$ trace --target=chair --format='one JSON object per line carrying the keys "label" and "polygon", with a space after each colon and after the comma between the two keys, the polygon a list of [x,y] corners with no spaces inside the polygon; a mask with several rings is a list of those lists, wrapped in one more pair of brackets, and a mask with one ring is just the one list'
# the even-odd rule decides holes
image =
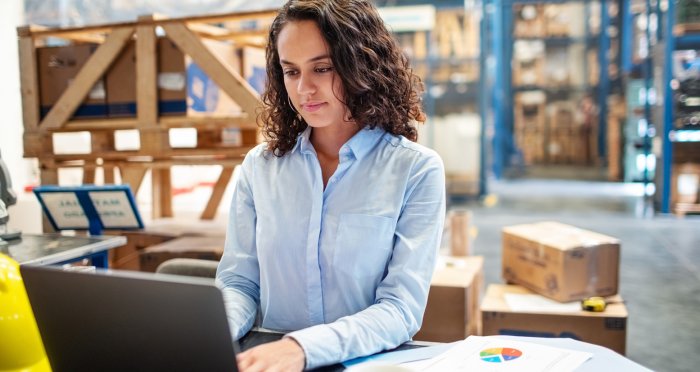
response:
{"label": "chair", "polygon": [[181,275],[208,278],[214,279],[219,262],[210,260],[186,258],[174,258],[165,261],[158,265],[155,272],[161,274]]}

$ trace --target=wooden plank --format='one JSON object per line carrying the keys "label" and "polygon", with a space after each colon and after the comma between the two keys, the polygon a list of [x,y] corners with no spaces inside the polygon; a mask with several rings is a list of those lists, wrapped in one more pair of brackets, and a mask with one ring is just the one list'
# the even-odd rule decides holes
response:
{"label": "wooden plank", "polygon": [[[40,185],[59,185],[58,169],[53,167],[52,168],[53,162],[49,160],[40,161]],[[46,214],[42,212],[42,231],[46,233],[55,232]]]}
{"label": "wooden plank", "polygon": [[152,217],[155,219],[165,217],[173,217],[172,206],[171,172],[169,168],[151,168],[152,184]]}
{"label": "wooden plank", "polygon": [[173,150],[169,144],[169,134],[167,129],[162,129],[155,127],[149,127],[155,129],[142,128],[140,131],[140,148],[139,152],[143,155],[156,156],[160,155],[163,156],[167,156]]}
{"label": "wooden plank", "polygon": [[94,184],[96,183],[95,178],[96,180],[95,173],[96,175],[95,168],[96,167],[83,167],[83,178],[82,183],[85,184]]}
{"label": "wooden plank", "polygon": [[198,148],[188,148],[170,149],[159,153],[149,154],[139,151],[116,151],[97,154],[52,154],[50,155],[56,162],[62,162],[101,158],[105,160],[120,161],[125,161],[133,157],[144,157],[157,160],[166,159],[173,157],[192,157],[196,163],[200,158],[203,162],[208,159],[222,159],[243,157],[255,146],[251,145],[247,145],[236,147],[228,147],[206,148],[202,149]]}
{"label": "wooden plank", "polygon": [[[39,113],[40,100],[39,95],[38,70],[36,51],[33,39],[29,36],[20,36],[18,42],[19,61],[23,119],[24,127],[25,131],[31,132],[37,130],[40,118]],[[29,27],[22,27],[18,29],[18,35],[29,31]]]}
{"label": "wooden plank", "polygon": [[229,66],[212,53],[209,50],[199,38],[183,24],[164,24],[163,28],[170,38],[184,53],[188,54],[199,67],[227,94],[240,106],[243,111],[252,117],[256,116],[256,109],[260,103],[258,94],[240,75],[232,66]]}
{"label": "wooden plank", "polygon": [[200,219],[212,220],[216,215],[217,210],[223,197],[224,193],[233,173],[234,167],[223,167],[220,175],[216,183],[213,188],[211,196],[203,212],[200,217]]}
{"label": "wooden plank", "polygon": [[64,38],[62,35],[80,33],[102,33],[121,28],[133,28],[140,25],[161,25],[171,23],[191,22],[214,23],[218,23],[226,21],[239,21],[254,20],[264,18],[273,18],[277,13],[277,9],[266,9],[257,11],[215,14],[209,15],[164,19],[147,20],[138,22],[122,22],[98,25],[80,27],[32,29],[30,34],[35,38],[46,37],[55,37]]}
{"label": "wooden plank", "polygon": [[[196,127],[206,129],[211,129],[229,127],[235,127],[243,129],[257,129],[258,127],[254,117],[252,118],[246,114],[242,113],[240,115],[230,114],[232,115],[203,114],[199,115],[195,113],[187,116],[176,116],[160,117],[158,120],[158,126],[164,128]],[[139,129],[139,120],[132,118],[109,118],[107,119],[85,119],[69,121],[65,123],[62,127],[50,129],[51,132],[67,132],[101,130],[108,128],[112,130]]]}
{"label": "wooden plank", "polygon": [[[156,38],[154,26],[148,25],[139,25],[136,30],[137,35],[136,50],[136,72],[137,84],[136,88],[137,96],[137,114],[139,125],[143,127],[150,126],[157,126],[158,115],[157,104],[158,99],[157,94],[157,75],[156,52]],[[154,18],[154,16],[143,16],[138,18],[141,23],[141,21]]]}
{"label": "wooden plank", "polygon": [[131,118],[109,118],[111,119],[83,120],[68,121],[60,128],[55,128],[50,131],[57,132],[87,131],[98,130],[108,128],[111,130],[136,129],[138,128],[138,123],[137,119]]}
{"label": "wooden plank", "polygon": [[131,188],[134,195],[138,193],[148,168],[142,167],[133,167],[125,165],[118,167],[121,175],[121,183],[130,185]]}
{"label": "wooden plank", "polygon": [[103,172],[104,184],[108,185],[116,183],[115,182],[115,176],[114,171],[115,173],[115,166],[106,165],[104,166],[103,167]]}
{"label": "wooden plank", "polygon": [[187,27],[191,30],[197,34],[202,37],[213,38],[226,38],[231,36],[232,31],[225,28],[211,25],[203,23],[187,22]]}
{"label": "wooden plank", "polygon": [[86,63],[77,75],[73,82],[61,96],[47,115],[39,125],[40,129],[48,129],[61,127],[70,117],[82,101],[94,84],[104,73],[131,37],[133,33],[133,28],[122,28],[112,32],[107,39],[95,52]]}
{"label": "wooden plank", "polygon": [[115,151],[115,141],[113,131],[105,130],[94,130],[90,132],[91,142],[91,153],[99,156],[101,154],[107,152],[111,152]]}

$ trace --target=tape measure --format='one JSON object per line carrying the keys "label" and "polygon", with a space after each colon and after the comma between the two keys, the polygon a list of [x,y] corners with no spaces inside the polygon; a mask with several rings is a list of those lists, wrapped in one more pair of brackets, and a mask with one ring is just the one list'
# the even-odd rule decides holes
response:
{"label": "tape measure", "polygon": [[586,311],[597,312],[602,312],[605,310],[607,303],[604,297],[590,297],[582,300],[581,303],[582,310]]}

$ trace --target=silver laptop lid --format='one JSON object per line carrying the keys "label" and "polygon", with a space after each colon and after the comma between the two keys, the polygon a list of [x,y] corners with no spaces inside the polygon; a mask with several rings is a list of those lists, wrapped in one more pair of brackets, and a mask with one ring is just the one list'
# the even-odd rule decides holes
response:
{"label": "silver laptop lid", "polygon": [[230,334],[221,291],[212,282],[204,279],[119,271],[99,271],[95,273],[64,271],[59,268],[22,266],[20,270],[50,364],[55,371],[236,371],[235,346]]}

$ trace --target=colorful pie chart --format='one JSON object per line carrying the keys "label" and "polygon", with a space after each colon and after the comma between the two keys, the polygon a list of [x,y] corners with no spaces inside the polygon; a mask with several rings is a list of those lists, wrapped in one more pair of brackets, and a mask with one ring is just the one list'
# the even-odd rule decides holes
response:
{"label": "colorful pie chart", "polygon": [[516,359],[523,355],[520,350],[512,348],[490,348],[481,351],[480,356],[481,360],[486,362],[499,363],[511,361]]}

